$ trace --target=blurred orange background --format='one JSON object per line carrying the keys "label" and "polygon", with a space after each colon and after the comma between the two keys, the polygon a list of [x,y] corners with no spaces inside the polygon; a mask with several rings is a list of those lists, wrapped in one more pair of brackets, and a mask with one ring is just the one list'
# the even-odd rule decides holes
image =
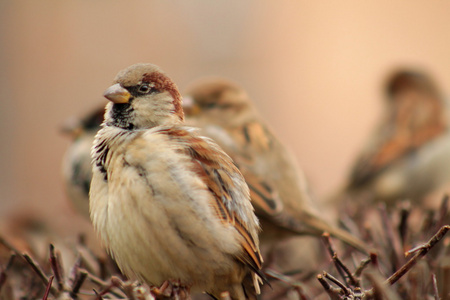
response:
{"label": "blurred orange background", "polygon": [[137,62],[149,62],[159,65],[178,83],[181,91],[192,80],[200,76],[217,75],[231,78],[246,88],[267,121],[283,141],[291,147],[310,180],[316,195],[320,198],[330,193],[343,183],[352,162],[381,113],[383,96],[382,89],[384,79],[395,68],[403,66],[419,67],[431,73],[446,94],[450,85],[450,1],[346,1],[339,4],[321,1],[159,1],[32,1],[0,1],[0,136],[2,143],[0,150],[0,219],[28,210],[53,223],[70,225],[75,219],[81,226],[61,226],[66,233],[76,233],[91,226],[72,210],[63,190],[61,175],[61,160],[70,140],[60,133],[61,126],[69,117],[79,116],[104,102],[101,95],[120,69]]}

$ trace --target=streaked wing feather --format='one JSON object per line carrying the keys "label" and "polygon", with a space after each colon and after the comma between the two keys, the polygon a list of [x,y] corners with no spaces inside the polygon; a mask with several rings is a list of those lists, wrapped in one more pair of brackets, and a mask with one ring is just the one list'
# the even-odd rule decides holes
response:
{"label": "streaked wing feather", "polygon": [[247,123],[243,127],[228,131],[235,141],[241,141],[240,151],[231,151],[231,155],[236,162],[246,181],[250,189],[251,200],[254,207],[260,213],[268,215],[274,215],[280,213],[283,209],[283,204],[276,191],[266,180],[255,174],[253,157],[259,152],[264,153],[271,151],[272,143],[273,139],[272,134],[261,122],[254,121]]}
{"label": "streaked wing feather", "polygon": [[230,209],[231,206],[236,205],[237,199],[233,199],[230,191],[237,188],[234,183],[231,174],[239,173],[239,171],[228,156],[217,147],[217,149],[208,139],[194,135],[186,130],[173,128],[166,131],[170,137],[182,142],[187,146],[187,154],[191,156],[194,162],[194,170],[202,179],[206,184],[211,192],[214,200],[211,204],[214,209],[218,218],[224,223],[233,226],[243,238],[243,242],[242,246],[244,251],[242,257],[237,258],[258,273],[262,265],[262,258],[254,238],[240,216],[239,212]]}

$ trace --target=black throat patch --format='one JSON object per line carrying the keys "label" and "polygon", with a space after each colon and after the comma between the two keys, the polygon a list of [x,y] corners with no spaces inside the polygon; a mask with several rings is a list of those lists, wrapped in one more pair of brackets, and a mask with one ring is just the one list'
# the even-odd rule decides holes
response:
{"label": "black throat patch", "polygon": [[121,128],[129,130],[134,130],[135,126],[132,122],[132,121],[134,110],[130,103],[116,103],[112,105],[111,114],[112,122],[107,124],[110,125],[115,126]]}

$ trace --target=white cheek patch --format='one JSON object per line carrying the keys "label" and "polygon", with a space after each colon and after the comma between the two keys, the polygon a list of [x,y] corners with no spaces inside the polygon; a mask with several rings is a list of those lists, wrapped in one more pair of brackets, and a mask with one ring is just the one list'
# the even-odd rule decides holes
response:
{"label": "white cheek patch", "polygon": [[193,98],[189,96],[186,96],[182,98],[182,105],[185,109],[186,108],[192,107],[194,103]]}

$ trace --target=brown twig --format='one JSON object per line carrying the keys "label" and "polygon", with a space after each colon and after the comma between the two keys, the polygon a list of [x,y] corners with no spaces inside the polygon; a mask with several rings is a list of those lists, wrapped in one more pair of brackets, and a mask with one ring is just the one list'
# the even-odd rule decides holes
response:
{"label": "brown twig", "polygon": [[436,229],[440,228],[445,225],[445,223],[447,216],[449,208],[449,195],[447,194],[443,197],[438,213],[438,217],[436,225]]}
{"label": "brown twig", "polygon": [[57,283],[58,288],[59,292],[64,290],[64,281],[62,273],[62,269],[60,264],[60,260],[57,257],[54,246],[51,244],[49,245],[50,259],[50,264],[55,278]]}
{"label": "brown twig", "polygon": [[359,287],[359,280],[356,279],[350,271],[338,257],[336,253],[333,257],[333,262],[334,260],[336,265],[337,265],[343,270],[344,274],[346,274],[349,284],[355,287]]}
{"label": "brown twig", "polygon": [[50,291],[51,290],[54,277],[53,275],[49,278],[44,295],[42,299],[45,300],[47,300],[49,295]]}
{"label": "brown twig", "polygon": [[299,282],[284,274],[278,272],[272,269],[266,269],[264,273],[268,276],[278,280],[287,284],[295,289],[299,296],[301,300],[306,300],[310,298],[305,294],[303,284]]}
{"label": "brown twig", "polygon": [[5,268],[5,270],[4,268],[0,274],[0,291],[1,291],[3,284],[6,282],[7,276],[6,272],[10,269],[15,259],[16,255],[14,252],[10,257]]}
{"label": "brown twig", "polygon": [[116,276],[112,276],[111,279],[110,283],[108,283],[99,278],[94,275],[90,273],[88,273],[88,278],[94,283],[98,285],[102,288],[102,291],[98,293],[98,295],[96,299],[101,299],[100,297],[108,293],[109,293],[117,297],[122,297],[124,296],[120,294],[113,291],[112,288],[117,287],[115,283],[113,282],[113,278]]}
{"label": "brown twig", "polygon": [[431,276],[432,282],[433,294],[435,295],[433,295],[435,300],[439,300],[440,299],[438,289],[436,275],[433,273]]}
{"label": "brown twig", "polygon": [[406,263],[386,280],[387,284],[391,285],[395,283],[417,263],[419,259],[426,255],[430,249],[438,243],[445,235],[450,229],[450,225],[446,225],[441,228],[428,242],[417,248],[416,247],[415,255]]}
{"label": "brown twig", "polygon": [[329,254],[332,259],[336,269],[344,281],[346,286],[347,284],[348,286],[347,279],[345,273],[345,271],[341,269],[340,264],[337,262],[336,257],[337,259],[337,254],[332,243],[329,233],[326,232],[322,234],[322,240],[324,243],[327,249]]}
{"label": "brown twig", "polygon": [[[38,263],[33,260],[28,254],[23,254],[23,256],[28,263],[42,281],[46,287],[47,285],[48,287],[49,280],[42,269],[38,264]],[[58,293],[57,289],[50,285],[50,293],[55,296],[55,295],[59,294]]]}
{"label": "brown twig", "polygon": [[401,243],[403,251],[404,251],[405,247],[407,247],[406,243],[408,232],[408,219],[410,215],[411,211],[411,205],[409,201],[404,201],[406,202],[401,203],[400,220],[400,222],[398,228],[399,234],[401,239]]}
{"label": "brown twig", "polygon": [[344,294],[344,295],[349,296],[350,294],[350,292],[346,285],[338,280],[338,279],[326,272],[323,272],[323,277],[327,279],[337,285],[341,290]]}
{"label": "brown twig", "polygon": [[[74,285],[75,280],[76,280],[78,275],[80,271],[81,263],[81,259],[80,255],[78,255],[75,261],[75,262],[71,268],[69,274],[69,281],[71,286],[73,287]],[[87,272],[83,270],[84,272],[89,273]]]}
{"label": "brown twig", "polygon": [[340,293],[339,295],[340,289],[333,288],[325,279],[323,275],[319,274],[318,276],[317,274],[317,278],[320,284],[321,284],[325,291],[327,293],[331,300],[340,300]]}
{"label": "brown twig", "polygon": [[357,278],[360,277],[365,268],[370,264],[372,260],[371,257],[367,257],[369,258],[362,260],[359,266],[358,266],[353,274],[353,277]]}
{"label": "brown twig", "polygon": [[82,285],[86,279],[88,275],[88,274],[85,270],[81,270],[80,272],[79,270],[77,277],[76,275],[73,285],[71,293],[70,291],[70,295],[72,298],[76,298]]}
{"label": "brown twig", "polygon": [[102,294],[101,296],[99,292],[98,293],[96,289],[93,289],[93,291],[96,297],[95,299],[99,300],[103,300]]}
{"label": "brown twig", "polygon": [[365,292],[365,297],[362,299],[386,300],[384,299],[395,300],[400,300],[397,294],[392,290],[390,286],[388,286],[379,273],[373,268],[369,271],[365,275],[373,288]]}
{"label": "brown twig", "polygon": [[435,212],[430,210],[431,211],[427,211],[426,214],[425,218],[422,224],[422,226],[420,232],[424,234],[424,236],[429,233],[429,231],[433,229],[435,224]]}
{"label": "brown twig", "polygon": [[386,234],[386,238],[390,249],[392,249],[392,264],[393,270],[398,269],[403,259],[402,254],[403,252],[399,243],[399,239],[397,238],[391,221],[387,213],[386,207],[383,203],[379,205],[379,210],[383,227]]}

